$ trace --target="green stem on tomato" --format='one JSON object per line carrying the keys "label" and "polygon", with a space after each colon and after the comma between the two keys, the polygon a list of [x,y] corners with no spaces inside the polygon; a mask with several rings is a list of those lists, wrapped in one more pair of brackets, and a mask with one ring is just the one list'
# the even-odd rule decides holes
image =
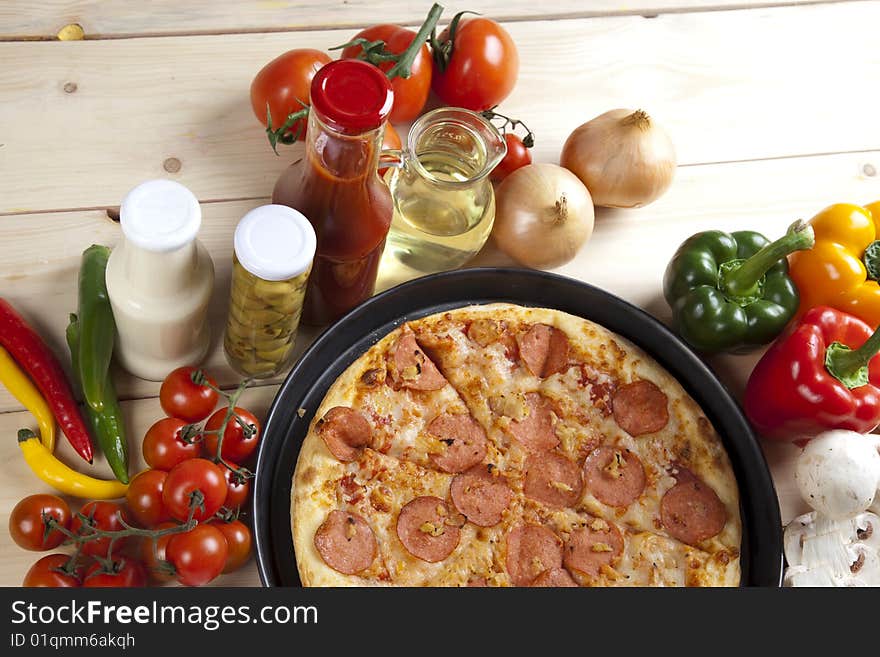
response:
{"label": "green stem on tomato", "polygon": [[399,76],[405,78],[410,78],[412,66],[422,46],[434,31],[441,15],[443,11],[443,7],[435,2],[429,11],[425,21],[406,50],[402,53],[394,66],[386,72],[386,76],[390,79]]}

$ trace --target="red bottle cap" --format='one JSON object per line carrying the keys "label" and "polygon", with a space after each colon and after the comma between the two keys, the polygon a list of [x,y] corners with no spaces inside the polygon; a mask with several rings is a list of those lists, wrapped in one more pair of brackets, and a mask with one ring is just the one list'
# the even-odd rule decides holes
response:
{"label": "red bottle cap", "polygon": [[347,134],[357,134],[378,128],[386,119],[392,107],[393,101],[393,93],[390,81],[380,69],[371,64],[355,59],[344,59],[331,62],[320,69],[313,79],[310,91],[310,104],[323,122],[335,130]]}

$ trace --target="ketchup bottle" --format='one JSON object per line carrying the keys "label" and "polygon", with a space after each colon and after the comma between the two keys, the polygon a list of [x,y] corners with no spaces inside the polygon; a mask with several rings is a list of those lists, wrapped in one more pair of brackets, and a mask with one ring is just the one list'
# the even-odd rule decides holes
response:
{"label": "ketchup bottle", "polygon": [[389,81],[380,69],[363,61],[351,59],[335,61],[323,67],[314,77],[310,92],[310,107],[304,159],[290,166],[279,178],[273,191],[272,202],[292,207],[302,213],[314,227],[317,238],[317,249],[305,299],[302,322],[314,325],[332,322],[373,294],[379,265],[393,213],[390,191],[378,176],[378,163],[386,120],[393,104],[393,92]]}

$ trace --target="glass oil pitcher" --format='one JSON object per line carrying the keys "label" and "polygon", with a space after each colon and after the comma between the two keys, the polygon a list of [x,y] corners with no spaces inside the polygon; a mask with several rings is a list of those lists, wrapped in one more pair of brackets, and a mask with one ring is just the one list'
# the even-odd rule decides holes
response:
{"label": "glass oil pitcher", "polygon": [[460,108],[440,108],[425,114],[412,125],[404,151],[383,151],[383,166],[390,166],[384,175],[393,199],[393,219],[380,268],[381,286],[385,287],[429,273],[457,268],[473,257],[482,247],[491,233],[495,212],[494,192],[488,175],[506,154],[506,144],[498,130],[479,114]]}

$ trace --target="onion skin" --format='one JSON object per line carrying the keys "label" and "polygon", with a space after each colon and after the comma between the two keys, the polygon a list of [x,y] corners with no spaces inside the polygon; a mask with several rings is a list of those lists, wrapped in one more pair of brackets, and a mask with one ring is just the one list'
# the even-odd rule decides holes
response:
{"label": "onion skin", "polygon": [[576,128],[567,139],[563,147],[560,160],[561,165],[576,174],[590,191],[595,206],[626,208],[642,207],[659,198],[669,187],[673,179],[677,163],[675,149],[668,135],[641,110],[616,109],[607,112]]}
{"label": "onion skin", "polygon": [[493,233],[496,244],[508,255],[522,265],[533,268],[554,268],[569,262],[590,238],[594,224],[594,210],[589,191],[575,175],[566,169],[553,164],[540,163],[527,165],[515,170],[496,189],[496,212]]}

